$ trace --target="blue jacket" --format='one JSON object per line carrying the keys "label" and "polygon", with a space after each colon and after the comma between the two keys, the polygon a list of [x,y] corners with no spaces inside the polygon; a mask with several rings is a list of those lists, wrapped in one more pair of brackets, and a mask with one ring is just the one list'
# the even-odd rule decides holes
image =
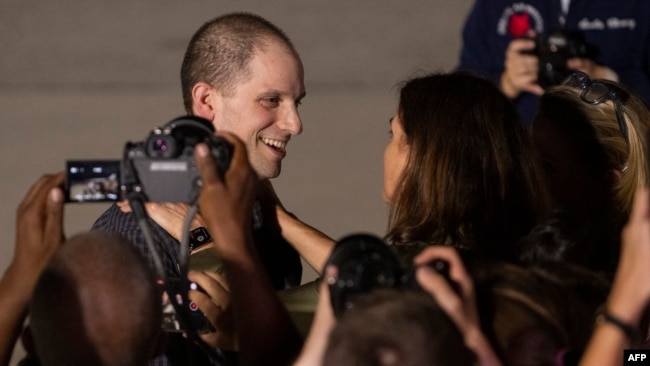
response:
{"label": "blue jacket", "polygon": [[[563,26],[566,30],[583,32],[586,43],[597,51],[593,58],[598,64],[607,66],[617,73],[621,83],[627,85],[641,95],[646,102],[650,102],[650,0],[572,0]],[[504,69],[505,53],[509,43],[528,27],[538,34],[561,27],[561,0],[476,0],[463,28],[463,41],[459,69],[469,70],[489,78],[498,84]],[[522,93],[514,102],[528,126],[537,112],[538,97],[528,93]]]}

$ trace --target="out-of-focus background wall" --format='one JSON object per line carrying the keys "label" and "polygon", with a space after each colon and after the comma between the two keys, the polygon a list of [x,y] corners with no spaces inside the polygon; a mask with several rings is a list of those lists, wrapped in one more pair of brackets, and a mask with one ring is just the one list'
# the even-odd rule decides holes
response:
{"label": "out-of-focus background wall", "polygon": [[[300,110],[304,126],[303,134],[291,140],[281,176],[273,182],[284,204],[298,216],[336,239],[350,233],[362,231],[383,235],[388,210],[382,199],[383,149],[388,141],[389,119],[395,112],[396,84],[409,76],[428,71],[450,71],[456,64],[460,49],[462,24],[472,3],[468,0],[358,1],[334,0],[216,1],[61,1],[7,0],[0,3],[0,169],[0,191],[3,208],[0,212],[0,270],[4,271],[13,256],[16,207],[32,183],[43,173],[63,170],[65,159],[120,158],[125,141],[144,139],[151,129],[183,114],[180,90],[179,71],[185,47],[194,31],[207,20],[230,11],[249,11],[262,15],[282,28],[292,39],[304,62],[307,95]],[[109,204],[68,204],[66,208],[65,222],[67,236],[86,230]],[[304,279],[312,279],[315,273],[306,267]]]}

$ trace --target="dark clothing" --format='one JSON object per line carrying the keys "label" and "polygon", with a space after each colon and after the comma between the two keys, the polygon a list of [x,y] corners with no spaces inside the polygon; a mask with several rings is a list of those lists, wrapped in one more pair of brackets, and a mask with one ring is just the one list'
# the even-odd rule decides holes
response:
{"label": "dark clothing", "polygon": [[[254,231],[254,236],[256,247],[275,289],[280,290],[300,285],[302,270],[299,254],[280,236],[279,229],[265,222],[262,227]],[[99,217],[92,227],[93,231],[106,231],[119,233],[143,253],[149,264],[153,268],[153,257],[146,244],[145,237],[132,213],[123,213],[117,205],[113,205]],[[158,253],[168,276],[179,276],[178,258],[179,254],[179,242],[171,236],[162,228],[152,220],[148,219],[153,241],[157,245]]]}
{"label": "dark clothing", "polygon": [[[145,257],[152,269],[155,269],[153,257],[151,252],[147,246],[144,235],[135,217],[132,213],[123,213],[117,205],[113,205],[100,216],[92,226],[91,231],[102,231],[115,232],[120,234],[137,248]],[[179,249],[179,243],[172,237],[161,227],[152,220],[148,219],[151,234],[153,243],[157,246],[158,254],[168,277],[178,277],[180,273],[178,265]]]}
{"label": "dark clothing", "polygon": [[[281,237],[279,227],[273,215],[274,211],[272,207],[262,208],[261,216],[263,220],[260,227],[254,230],[253,234],[257,250],[274,287],[277,290],[298,286],[301,280],[302,270],[299,254]],[[154,263],[152,255],[146,243],[144,235],[133,213],[123,213],[117,205],[113,205],[98,218],[90,230],[99,231],[106,231],[119,233],[141,251],[153,269]],[[173,276],[178,277],[180,273],[178,262],[179,250],[179,242],[172,237],[161,227],[152,220],[148,219],[152,238],[167,276]],[[188,353],[201,358],[200,351],[180,337],[170,337],[170,342],[164,354],[156,359],[149,364],[159,366],[188,364]],[[192,365],[204,365],[208,361],[194,361]]]}
{"label": "dark clothing", "polygon": [[[618,74],[620,82],[638,92],[646,102],[650,102],[650,0],[572,0],[566,17],[562,13],[560,0],[477,0],[466,21],[463,32],[463,44],[458,68],[476,72],[492,80],[499,85],[501,75],[504,70],[505,53],[509,43],[530,28],[539,34],[560,28],[564,18],[564,29],[578,32],[583,35],[591,57],[597,64],[607,66]],[[523,93],[514,101],[526,124],[530,124],[537,111],[539,98],[533,94]]]}

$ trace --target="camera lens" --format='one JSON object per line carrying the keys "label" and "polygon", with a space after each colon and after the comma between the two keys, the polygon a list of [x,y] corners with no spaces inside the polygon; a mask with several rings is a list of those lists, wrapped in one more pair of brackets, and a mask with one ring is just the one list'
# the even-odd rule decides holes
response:
{"label": "camera lens", "polygon": [[168,146],[166,141],[164,139],[160,138],[159,138],[155,140],[153,146],[154,151],[157,151],[164,152],[168,150]]}
{"label": "camera lens", "polygon": [[176,153],[176,145],[174,139],[171,135],[153,135],[148,139],[147,146],[147,156],[154,158],[171,158],[175,157]]}
{"label": "camera lens", "polygon": [[397,286],[401,273],[399,261],[395,255],[379,237],[367,234],[353,234],[338,241],[327,261],[327,265],[335,265],[338,269],[337,281],[330,285],[330,299],[334,313],[337,316],[352,307],[357,297],[367,293],[376,288],[388,287],[389,288]]}

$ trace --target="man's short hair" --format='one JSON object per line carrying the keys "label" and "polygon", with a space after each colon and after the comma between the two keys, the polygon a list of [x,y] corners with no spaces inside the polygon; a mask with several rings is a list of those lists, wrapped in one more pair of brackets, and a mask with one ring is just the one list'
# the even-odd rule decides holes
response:
{"label": "man's short hair", "polygon": [[55,255],[38,280],[31,302],[31,330],[37,356],[43,365],[134,365],[143,364],[154,355],[161,335],[161,294],[157,286],[155,277],[141,254],[120,236],[103,232],[91,232],[71,237]]}
{"label": "man's short hair", "polygon": [[188,114],[192,114],[192,89],[196,83],[204,81],[226,95],[233,95],[237,84],[249,76],[249,64],[256,50],[263,50],[269,41],[276,41],[287,47],[288,51],[298,56],[290,40],[282,30],[267,20],[257,15],[242,12],[223,15],[208,22],[198,29],[189,42],[183,61],[181,69],[181,80],[184,106]]}

